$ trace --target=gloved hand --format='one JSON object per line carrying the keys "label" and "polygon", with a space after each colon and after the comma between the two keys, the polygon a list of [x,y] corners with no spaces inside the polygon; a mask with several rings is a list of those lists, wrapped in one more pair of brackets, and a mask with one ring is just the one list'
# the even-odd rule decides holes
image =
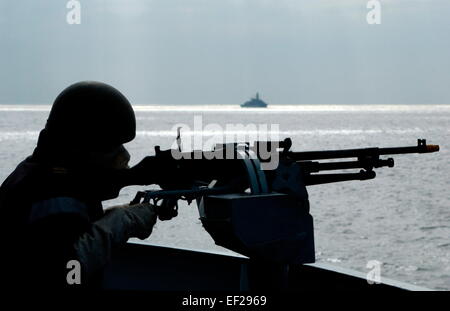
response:
{"label": "gloved hand", "polygon": [[101,219],[92,224],[91,228],[81,236],[74,244],[74,249],[78,258],[82,263],[84,271],[89,275],[102,268],[110,261],[112,247],[125,243],[129,238],[136,237],[140,239],[145,239],[150,235],[157,218],[155,208],[152,204],[144,203],[145,204],[127,205],[123,205],[114,207],[107,210]]}
{"label": "gloved hand", "polygon": [[95,223],[104,227],[108,227],[115,232],[117,242],[125,241],[133,237],[141,239],[145,239],[149,237],[156,222],[157,216],[156,207],[149,203],[141,203],[132,205],[127,204],[113,207],[105,211],[105,215],[99,221]]}

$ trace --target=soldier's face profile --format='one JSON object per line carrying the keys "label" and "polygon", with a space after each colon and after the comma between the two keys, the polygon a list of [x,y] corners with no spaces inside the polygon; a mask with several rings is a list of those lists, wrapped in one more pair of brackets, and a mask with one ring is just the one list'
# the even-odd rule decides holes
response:
{"label": "soldier's face profile", "polygon": [[112,168],[115,169],[125,169],[129,168],[130,155],[126,148],[122,145],[119,152],[114,156],[112,163]]}
{"label": "soldier's face profile", "polygon": [[109,169],[125,169],[129,168],[130,155],[126,148],[122,145],[112,151],[108,152],[88,152],[90,160],[89,161],[93,166]]}

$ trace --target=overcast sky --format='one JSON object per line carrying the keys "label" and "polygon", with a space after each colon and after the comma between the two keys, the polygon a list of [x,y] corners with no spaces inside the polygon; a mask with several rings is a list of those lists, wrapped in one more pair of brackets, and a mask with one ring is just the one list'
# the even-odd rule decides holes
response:
{"label": "overcast sky", "polygon": [[259,91],[264,99],[271,104],[450,104],[450,0],[382,0],[382,25],[367,25],[367,0],[152,0],[81,0],[81,25],[69,25],[66,21],[66,0],[8,0],[0,0],[0,104],[51,103],[59,92],[71,83],[82,80],[97,80],[107,82],[118,88],[135,104],[240,104]]}

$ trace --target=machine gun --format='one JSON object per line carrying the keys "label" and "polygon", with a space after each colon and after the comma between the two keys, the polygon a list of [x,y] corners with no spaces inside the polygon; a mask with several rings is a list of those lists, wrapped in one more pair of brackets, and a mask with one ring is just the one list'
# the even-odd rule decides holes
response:
{"label": "machine gun", "polygon": [[[368,180],[376,177],[374,169],[394,166],[394,160],[390,158],[382,159],[380,156],[415,153],[430,153],[439,151],[439,145],[427,145],[425,139],[419,139],[417,146],[297,152],[291,151],[292,143],[290,138],[277,142],[267,142],[220,144],[210,151],[202,151],[182,152],[178,149],[161,151],[159,147],[155,147],[155,158],[173,158],[173,163],[189,181],[186,188],[168,187],[158,191],[152,190],[139,192],[131,203],[150,202],[158,206],[158,214],[161,221],[177,216],[178,200],[185,200],[189,203],[196,201],[203,226],[217,244],[252,258],[261,258],[272,262],[291,263],[311,263],[315,261],[314,248],[313,221],[309,211],[309,202],[306,186],[354,180]],[[324,171],[339,171],[359,168],[359,172],[320,173]]]}

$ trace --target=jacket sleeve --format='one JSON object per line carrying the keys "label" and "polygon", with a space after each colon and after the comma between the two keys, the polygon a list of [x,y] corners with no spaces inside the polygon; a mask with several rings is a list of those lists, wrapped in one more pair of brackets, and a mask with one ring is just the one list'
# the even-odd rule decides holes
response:
{"label": "jacket sleeve", "polygon": [[136,237],[142,239],[146,238],[151,234],[153,227],[156,222],[156,213],[153,207],[147,204],[138,204],[133,206],[119,207],[111,209],[99,220],[91,225],[88,231],[84,233],[74,242],[74,248],[77,255],[88,276],[92,275],[97,271],[103,268],[110,261],[112,247],[125,243],[129,238]]}
{"label": "jacket sleeve", "polygon": [[69,261],[74,259],[80,261],[82,273],[81,280],[87,282],[110,261],[112,248],[125,242],[131,237],[145,238],[149,236],[156,221],[156,215],[153,209],[147,205],[139,205],[123,208],[114,208],[109,211],[100,219],[91,224],[87,215],[87,207],[81,202],[73,198],[59,197],[35,203],[30,214],[30,235],[33,241],[33,256],[48,273],[48,279],[56,278],[52,281],[58,283],[65,282],[68,270],[66,266]]}
{"label": "jacket sleeve", "polygon": [[25,253],[34,266],[32,279],[38,285],[42,284],[45,287],[67,287],[66,275],[68,274],[67,263],[71,260],[78,260],[78,257],[73,246],[76,241],[88,230],[90,226],[89,221],[82,209],[78,210],[74,209],[75,205],[69,200],[58,198],[37,202],[33,205],[29,221],[27,233],[28,238],[25,243],[26,247]]}

